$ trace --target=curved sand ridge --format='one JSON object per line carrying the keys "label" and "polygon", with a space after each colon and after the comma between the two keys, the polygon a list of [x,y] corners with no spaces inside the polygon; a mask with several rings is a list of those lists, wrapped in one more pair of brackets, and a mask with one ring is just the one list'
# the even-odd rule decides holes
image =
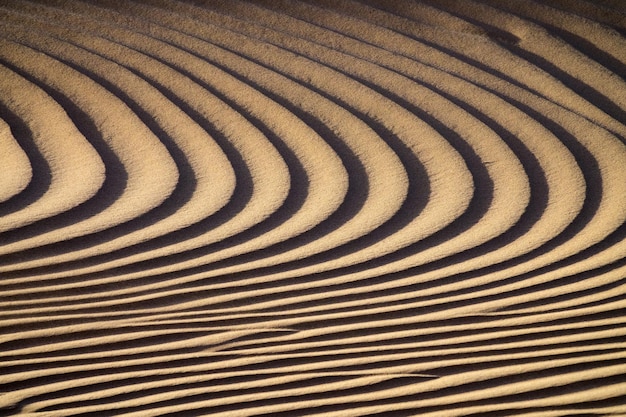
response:
{"label": "curved sand ridge", "polygon": [[438,416],[505,415],[546,416],[626,414],[625,226],[626,212],[626,9],[617,1],[552,0],[548,1],[288,1],[4,1],[0,2],[0,347],[0,415],[99,415]]}

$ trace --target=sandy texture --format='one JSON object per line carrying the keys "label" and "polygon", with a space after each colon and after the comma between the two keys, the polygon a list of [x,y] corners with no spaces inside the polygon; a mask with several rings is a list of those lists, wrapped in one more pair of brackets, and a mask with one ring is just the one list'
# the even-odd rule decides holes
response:
{"label": "sandy texture", "polygon": [[626,416],[626,5],[621,0],[426,0],[420,1],[352,0],[140,0],[43,1],[0,0],[0,416],[416,416]]}

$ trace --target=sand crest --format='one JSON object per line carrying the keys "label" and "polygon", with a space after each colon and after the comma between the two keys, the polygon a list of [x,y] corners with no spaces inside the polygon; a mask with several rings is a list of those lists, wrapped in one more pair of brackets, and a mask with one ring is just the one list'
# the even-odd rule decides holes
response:
{"label": "sand crest", "polygon": [[626,416],[626,7],[619,0],[463,0],[384,1],[380,0],[136,0],[0,0],[0,416],[259,416]]}

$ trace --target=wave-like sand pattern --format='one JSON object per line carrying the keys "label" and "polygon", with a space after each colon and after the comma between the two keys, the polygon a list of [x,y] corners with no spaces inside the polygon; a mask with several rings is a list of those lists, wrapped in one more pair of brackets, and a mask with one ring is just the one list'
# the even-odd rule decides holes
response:
{"label": "wave-like sand pattern", "polygon": [[1,0],[0,5],[0,403],[0,415],[71,416],[301,416],[557,416],[626,415],[626,7],[618,0],[525,0],[323,1]]}

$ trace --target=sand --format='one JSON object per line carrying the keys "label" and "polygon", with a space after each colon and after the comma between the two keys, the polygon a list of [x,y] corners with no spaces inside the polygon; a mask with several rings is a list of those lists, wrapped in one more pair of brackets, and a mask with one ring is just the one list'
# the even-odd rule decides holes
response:
{"label": "sand", "polygon": [[420,1],[346,0],[136,0],[0,0],[0,416],[528,416],[626,416],[626,4],[619,0],[424,0]]}

